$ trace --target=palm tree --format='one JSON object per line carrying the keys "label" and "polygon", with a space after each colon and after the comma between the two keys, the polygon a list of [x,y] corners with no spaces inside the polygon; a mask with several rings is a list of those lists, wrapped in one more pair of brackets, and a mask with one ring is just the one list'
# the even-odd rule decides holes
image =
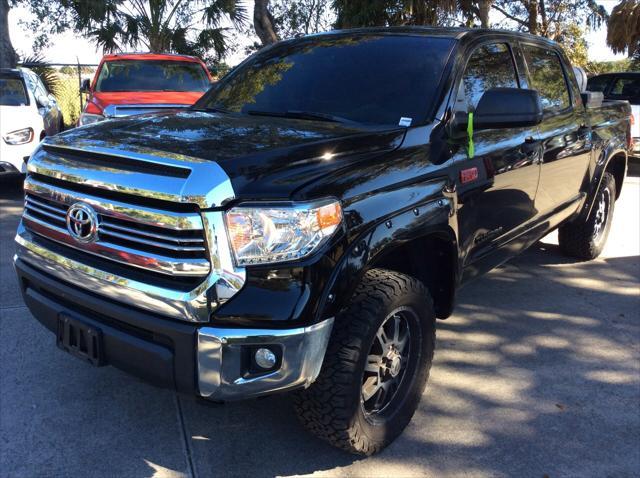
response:
{"label": "palm tree", "polygon": [[58,73],[54,67],[50,65],[48,61],[45,60],[43,56],[36,54],[37,55],[28,56],[21,58],[20,65],[28,68],[38,75],[43,83],[48,92],[52,93],[55,97],[59,95],[61,83]]}
{"label": "palm tree", "polygon": [[88,0],[83,2],[71,2],[75,20],[75,29],[94,39],[107,53],[128,48],[145,48],[152,52],[171,52],[204,56],[212,49],[215,53],[218,60],[224,56],[228,48],[228,28],[222,27],[225,19],[235,27],[240,27],[246,23],[247,15],[244,3],[238,0]]}
{"label": "palm tree", "polygon": [[627,53],[629,58],[640,57],[640,2],[637,0],[623,0],[612,10],[607,27],[607,43],[615,53]]}

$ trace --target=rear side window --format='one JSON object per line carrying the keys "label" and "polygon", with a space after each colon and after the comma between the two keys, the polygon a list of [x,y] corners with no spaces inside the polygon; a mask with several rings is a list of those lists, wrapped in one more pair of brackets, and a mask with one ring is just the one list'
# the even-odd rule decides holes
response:
{"label": "rear side window", "polygon": [[570,99],[561,63],[557,53],[551,50],[539,47],[528,45],[523,45],[523,50],[528,67],[531,80],[531,87],[539,92],[541,99],[543,108],[545,112],[553,112],[563,110],[570,106]]}
{"label": "rear side window", "polygon": [[597,77],[593,77],[588,80],[587,89],[588,91],[597,92],[604,92],[606,89],[610,81],[610,77],[601,76]]}
{"label": "rear side window", "polygon": [[483,94],[488,90],[495,88],[517,88],[518,86],[514,65],[509,47],[502,43],[482,45],[473,52],[466,66],[456,103],[456,110],[469,112],[474,110]]}
{"label": "rear side window", "polygon": [[640,100],[640,77],[636,78],[618,78],[614,81],[610,91],[609,96],[616,99],[622,99],[627,100],[634,104],[638,104]]}

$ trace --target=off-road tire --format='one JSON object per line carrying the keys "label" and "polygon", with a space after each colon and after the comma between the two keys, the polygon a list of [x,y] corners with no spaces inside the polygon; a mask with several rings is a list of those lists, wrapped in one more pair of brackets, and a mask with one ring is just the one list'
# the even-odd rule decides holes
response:
{"label": "off-road tire", "polygon": [[[563,225],[559,228],[558,237],[560,249],[565,255],[585,260],[591,260],[597,258],[604,248],[610,229],[614,211],[616,194],[616,184],[612,173],[605,172],[595,197],[591,211],[586,219],[574,221]],[[598,230],[599,214],[599,205],[602,200],[607,201],[605,223],[600,225],[600,234],[595,234]]]}
{"label": "off-road tire", "polygon": [[[382,269],[373,269],[367,272],[352,298],[349,308],[336,319],[321,371],[316,381],[307,389],[294,393],[294,404],[296,412],[304,426],[315,435],[337,447],[356,454],[371,455],[380,451],[400,435],[411,419],[417,408],[427,382],[435,348],[435,316],[431,297],[428,291],[420,281],[406,275]],[[414,325],[409,338],[413,353],[408,356],[402,378],[396,392],[391,395],[389,407],[378,416],[367,414],[362,396],[362,386],[367,358],[380,327],[397,310],[411,311],[414,317],[406,322]]]}

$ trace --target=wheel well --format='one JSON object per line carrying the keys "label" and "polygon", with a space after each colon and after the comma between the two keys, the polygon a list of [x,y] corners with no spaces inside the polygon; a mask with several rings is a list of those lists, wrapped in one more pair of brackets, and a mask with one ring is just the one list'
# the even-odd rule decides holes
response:
{"label": "wheel well", "polygon": [[620,195],[620,194],[624,180],[625,171],[626,167],[626,156],[622,153],[618,153],[611,158],[608,163],[606,167],[606,172],[610,172],[614,177],[616,185],[616,200]]}
{"label": "wheel well", "polygon": [[371,264],[372,267],[388,269],[411,276],[421,281],[429,290],[433,298],[436,317],[444,319],[451,315],[454,303],[454,298],[457,270],[457,256],[455,244],[451,239],[445,236],[433,234],[402,243],[377,257]]}

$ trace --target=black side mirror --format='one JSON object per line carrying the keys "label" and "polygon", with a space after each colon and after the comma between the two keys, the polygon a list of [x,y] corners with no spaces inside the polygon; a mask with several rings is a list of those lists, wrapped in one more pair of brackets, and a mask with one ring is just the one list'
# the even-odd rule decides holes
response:
{"label": "black side mirror", "polygon": [[[514,88],[495,88],[485,92],[479,101],[473,115],[473,127],[474,131],[490,129],[524,127],[537,125],[543,120],[543,109],[538,92],[534,90]],[[465,122],[464,129],[468,126]]]}
{"label": "black side mirror", "polygon": [[83,79],[81,84],[80,91],[83,93],[90,93],[90,79],[86,78],[84,79]]}

